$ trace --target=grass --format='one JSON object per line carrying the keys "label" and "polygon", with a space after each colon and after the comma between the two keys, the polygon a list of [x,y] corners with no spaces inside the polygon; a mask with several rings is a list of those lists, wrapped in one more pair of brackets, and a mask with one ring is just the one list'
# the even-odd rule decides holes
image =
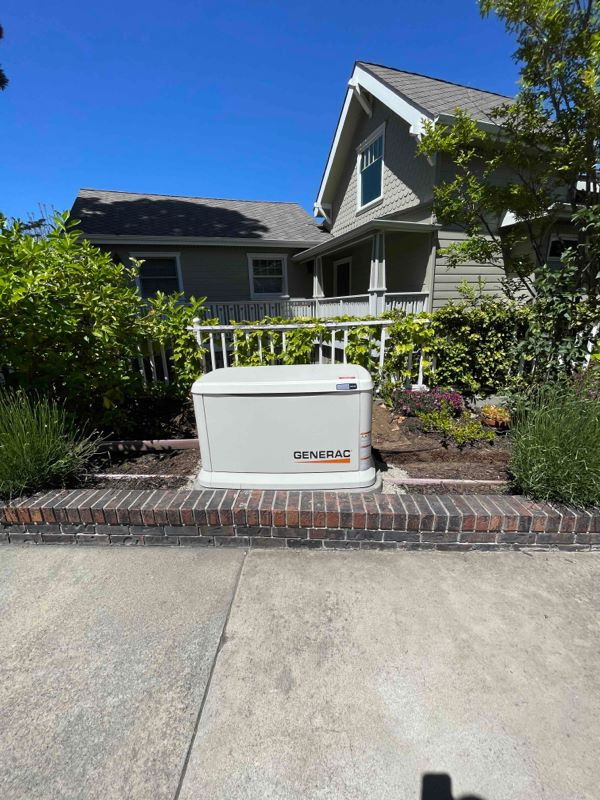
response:
{"label": "grass", "polygon": [[61,405],[44,398],[31,397],[21,392],[13,392],[2,390],[0,394],[0,496],[6,499],[25,493],[63,486],[83,473],[92,456],[97,452],[98,437],[94,434],[85,435]]}
{"label": "grass", "polygon": [[581,507],[600,504],[600,397],[584,383],[576,381],[568,383],[543,386],[517,398],[511,411],[511,429],[512,451],[509,469],[515,490],[537,500],[553,500]]}

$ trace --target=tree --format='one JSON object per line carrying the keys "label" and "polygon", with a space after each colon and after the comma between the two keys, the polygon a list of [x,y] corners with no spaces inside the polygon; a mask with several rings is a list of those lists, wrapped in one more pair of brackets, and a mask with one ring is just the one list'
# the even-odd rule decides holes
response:
{"label": "tree", "polygon": [[[2,68],[0,66],[0,90],[4,90],[8,83],[8,79]],[[3,37],[4,33],[2,26],[0,26],[0,41]]]}
{"label": "tree", "polygon": [[[579,363],[600,308],[600,215],[598,184],[600,113],[600,3],[596,0],[478,0],[482,16],[497,15],[518,43],[513,57],[520,64],[520,88],[514,101],[502,104],[491,114],[497,128],[483,126],[458,109],[454,126],[428,125],[419,151],[429,156],[438,153],[455,163],[455,178],[436,187],[435,212],[442,223],[461,227],[467,238],[444,249],[451,267],[470,260],[504,266],[506,273],[505,289],[509,294],[529,297],[536,309],[531,334],[525,343],[529,359],[548,360],[554,369]],[[558,270],[547,265],[549,237],[561,221],[574,225],[578,244],[562,253],[563,267]],[[508,211],[513,224],[502,228]]]}
{"label": "tree", "polygon": [[187,326],[200,314],[203,302],[192,297],[184,304],[180,292],[167,297],[161,294],[147,302],[142,300],[135,283],[139,262],[126,266],[80,237],[76,224],[65,212],[46,222],[46,232],[31,231],[31,226],[18,220],[9,221],[0,215],[0,371],[4,383],[56,399],[95,426],[111,427],[126,424],[132,400],[144,395],[139,372],[135,367],[140,350],[149,339],[172,349],[170,392],[187,395],[192,381],[201,373],[201,353]]}

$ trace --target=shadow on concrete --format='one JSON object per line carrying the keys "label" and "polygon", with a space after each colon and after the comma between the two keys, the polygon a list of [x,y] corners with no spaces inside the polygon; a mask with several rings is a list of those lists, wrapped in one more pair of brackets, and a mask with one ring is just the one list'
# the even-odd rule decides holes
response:
{"label": "shadow on concrete", "polygon": [[239,237],[260,239],[269,229],[264,223],[239,211],[199,200],[191,200],[167,197],[142,197],[138,199],[101,199],[92,197],[78,196],[71,211],[71,217],[79,219],[82,232],[88,235],[98,234],[126,236],[152,236],[161,235],[176,236]]}
{"label": "shadow on concrete", "polygon": [[478,795],[464,795],[455,798],[452,792],[452,784],[450,775],[446,773],[425,773],[422,777],[422,782],[420,800],[486,800]]}

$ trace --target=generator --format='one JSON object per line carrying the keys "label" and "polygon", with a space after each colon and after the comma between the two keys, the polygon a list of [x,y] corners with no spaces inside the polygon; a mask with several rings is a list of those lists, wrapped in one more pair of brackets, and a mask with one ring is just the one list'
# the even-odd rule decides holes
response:
{"label": "generator", "polygon": [[272,489],[363,489],[375,486],[377,476],[371,452],[372,380],[367,370],[353,364],[319,364],[220,368],[205,374],[193,384],[192,391],[202,464],[196,485],[201,488]]}

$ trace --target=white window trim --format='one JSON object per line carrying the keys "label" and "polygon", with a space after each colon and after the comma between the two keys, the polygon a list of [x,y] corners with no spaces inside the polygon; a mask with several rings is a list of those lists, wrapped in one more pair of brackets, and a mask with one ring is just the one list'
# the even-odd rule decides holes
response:
{"label": "white window trim", "polygon": [[[383,200],[385,190],[384,186],[385,170],[385,131],[386,123],[384,122],[376,129],[364,140],[360,144],[356,149],[357,157],[356,163],[357,181],[357,204],[356,213],[358,214],[380,204]],[[371,144],[380,137],[382,138],[381,177],[381,191],[379,196],[361,206],[362,188],[361,157],[364,150]]]}
{"label": "white window trim", "polygon": [[[131,258],[143,260],[155,258],[171,258],[175,259],[176,267],[176,272],[178,287],[178,292],[183,292],[183,284],[180,259],[180,252],[153,251],[155,252],[129,252],[129,258]],[[136,284],[138,292],[141,296],[141,283],[139,273],[136,277]]]}
{"label": "white window trim", "polygon": [[[265,300],[288,297],[288,255],[280,253],[247,253],[249,282],[250,293],[251,299],[256,300],[266,299]],[[278,259],[282,261],[282,293],[273,293],[269,294],[261,293],[254,293],[254,286],[253,261],[261,259],[273,260]]]}
{"label": "white window trim", "polygon": [[349,264],[349,285],[348,296],[352,295],[352,256],[333,261],[333,292],[334,296],[340,296],[338,292],[338,267],[343,264]]}

